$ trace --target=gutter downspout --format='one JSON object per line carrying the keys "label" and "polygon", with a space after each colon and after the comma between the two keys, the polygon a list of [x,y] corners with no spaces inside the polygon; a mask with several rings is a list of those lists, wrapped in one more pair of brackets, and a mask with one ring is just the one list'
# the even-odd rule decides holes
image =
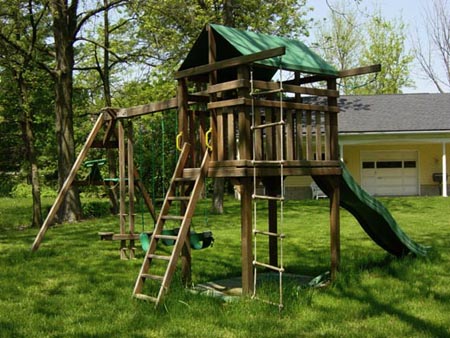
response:
{"label": "gutter downspout", "polygon": [[446,153],[446,142],[443,142],[442,145],[443,145],[442,150],[442,195],[443,197],[447,197],[447,172]]}

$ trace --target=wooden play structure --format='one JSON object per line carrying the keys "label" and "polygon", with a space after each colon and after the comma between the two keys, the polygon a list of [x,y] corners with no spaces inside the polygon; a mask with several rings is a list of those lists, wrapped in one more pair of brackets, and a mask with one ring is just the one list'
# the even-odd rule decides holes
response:
{"label": "wooden play structure", "polygon": [[[379,72],[379,65],[343,71],[337,71],[300,42],[279,37],[259,34],[211,24],[204,28],[175,76],[178,83],[177,95],[174,99],[128,108],[105,108],[100,114],[33,245],[33,250],[37,249],[65,194],[72,184],[89,148],[117,143],[119,151],[120,217],[120,233],[113,236],[121,241],[121,254],[125,255],[127,239],[131,257],[133,253],[134,240],[138,238],[134,228],[134,188],[136,184],[144,197],[149,211],[156,218],[156,225],[133,291],[134,297],[159,303],[168,289],[180,255],[182,260],[182,274],[185,282],[189,283],[191,258],[189,240],[191,219],[206,177],[230,179],[240,193],[241,223],[242,290],[245,295],[256,295],[255,276],[259,268],[280,273],[280,284],[284,270],[282,258],[278,253],[283,244],[282,220],[285,177],[290,175],[320,177],[327,182],[330,200],[331,273],[333,278],[338,270],[340,258],[339,216],[340,182],[342,171],[339,161],[338,132],[337,78]],[[177,145],[181,150],[178,162],[159,215],[155,215],[152,202],[139,179],[133,163],[133,118],[176,108],[178,112],[178,130]],[[256,203],[267,203],[269,210],[266,228],[261,229],[256,226]],[[260,257],[256,244],[259,237],[268,237],[269,257]],[[166,235],[163,231],[169,222],[176,222],[179,229],[175,235]],[[173,241],[169,255],[160,253],[159,249],[163,241]],[[153,296],[146,291],[145,286],[156,282],[158,286]],[[152,267],[163,261],[165,266],[159,270]],[[275,303],[282,304],[282,294]],[[128,193],[128,212],[125,197]],[[103,129],[102,140],[97,139]],[[130,227],[126,231],[126,217]]]}

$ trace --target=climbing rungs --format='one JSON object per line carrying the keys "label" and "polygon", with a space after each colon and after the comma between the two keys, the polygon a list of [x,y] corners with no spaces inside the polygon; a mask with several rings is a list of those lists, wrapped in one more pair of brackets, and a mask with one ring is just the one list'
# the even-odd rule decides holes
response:
{"label": "climbing rungs", "polygon": [[273,94],[282,92],[285,90],[282,88],[278,88],[276,89],[264,91],[254,92],[251,93],[252,96],[261,96]]}
{"label": "climbing rungs", "polygon": [[172,256],[166,256],[153,254],[149,254],[147,257],[150,259],[156,259],[169,261],[171,257]]}
{"label": "climbing rungs", "polygon": [[167,198],[169,199],[167,200],[174,201],[188,201],[190,200],[190,196],[172,196]]}
{"label": "climbing rungs", "polygon": [[271,237],[285,238],[285,234],[281,233],[277,233],[264,231],[256,230],[256,229],[252,231],[254,232],[252,233],[257,234],[265,235]]}
{"label": "climbing rungs", "polygon": [[173,240],[177,240],[178,238],[177,236],[169,235],[154,235],[155,238],[160,239]]}
{"label": "climbing rungs", "polygon": [[172,181],[177,182],[194,182],[195,180],[195,178],[183,177],[177,177]]}
{"label": "climbing rungs", "polygon": [[162,282],[164,277],[162,276],[147,274],[143,274],[142,273],[141,278],[148,279],[149,279]]}
{"label": "climbing rungs", "polygon": [[134,294],[134,297],[141,300],[148,301],[155,303],[157,303],[158,299],[154,297],[143,294]]}
{"label": "climbing rungs", "polygon": [[273,270],[273,271],[284,272],[284,268],[276,266],[275,266],[268,264],[256,261],[253,261],[253,265],[256,266],[267,268]]}
{"label": "climbing rungs", "polygon": [[283,160],[252,160],[251,163],[255,166],[261,165],[262,166],[278,166],[286,164],[287,161]]}
{"label": "climbing rungs", "polygon": [[258,129],[262,129],[276,126],[285,125],[285,122],[283,121],[280,121],[276,122],[269,123],[253,126],[250,128],[253,130]]}
{"label": "climbing rungs", "polygon": [[284,201],[284,197],[269,196],[265,195],[261,195],[253,194],[252,197],[254,199],[270,200],[283,201]]}
{"label": "climbing rungs", "polygon": [[163,214],[162,219],[167,220],[173,220],[182,221],[184,220],[184,216],[172,215],[164,215]]}

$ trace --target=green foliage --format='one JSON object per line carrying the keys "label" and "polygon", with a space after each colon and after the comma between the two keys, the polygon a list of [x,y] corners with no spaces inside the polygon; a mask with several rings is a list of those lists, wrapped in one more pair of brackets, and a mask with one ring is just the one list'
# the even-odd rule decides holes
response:
{"label": "green foliage", "polygon": [[342,94],[386,94],[401,93],[402,88],[414,86],[414,84],[410,77],[410,67],[413,61],[413,56],[410,51],[405,51],[405,25],[401,18],[390,20],[385,19],[377,12],[368,15],[369,20],[363,20],[364,16],[354,1],[340,0],[330,12],[330,21],[325,21],[318,26],[317,35],[315,44],[321,56],[340,70],[375,64],[381,64],[381,72],[376,75],[372,74],[364,76],[345,78],[340,81],[341,90]]}
{"label": "green foliage", "polygon": [[[349,213],[343,211],[341,218],[342,268],[337,281],[328,287],[311,289],[289,280],[285,281],[284,295],[285,307],[281,313],[273,306],[245,298],[230,302],[191,293],[181,287],[177,273],[163,305],[156,311],[151,304],[131,299],[131,293],[144,254],[138,250],[136,260],[123,261],[119,259],[117,242],[99,241],[97,231],[118,231],[118,220],[114,217],[107,217],[54,227],[49,230],[38,252],[31,253],[29,249],[37,229],[22,229],[31,213],[29,201],[22,199],[0,199],[0,290],[0,337],[98,337],[121,336],[148,337],[288,337],[308,336],[315,337],[449,337],[448,314],[450,310],[448,272],[450,265],[448,226],[448,215],[441,211],[449,209],[449,200],[441,197],[383,198],[382,199],[408,234],[417,241],[434,247],[431,256],[422,260],[409,257],[398,259],[391,257],[371,241]],[[329,227],[328,200],[315,201],[286,201],[283,230],[286,234],[285,248],[285,265],[288,272],[314,276],[329,269]],[[193,252],[193,277],[196,284],[240,275],[240,221],[239,202],[227,199],[225,205],[225,215],[209,215],[209,225],[205,224],[203,210],[210,207],[210,201],[201,201],[194,220],[195,230],[212,229],[216,240],[212,248]],[[270,282],[263,287],[272,292]]]}
{"label": "green foliage", "polygon": [[108,216],[110,214],[109,205],[108,201],[105,200],[101,201],[97,200],[87,200],[89,201],[84,201],[82,204],[82,213],[84,218],[95,218]]}
{"label": "green foliage", "polygon": [[405,52],[405,42],[406,38],[405,31],[405,25],[401,20],[395,21],[389,21],[378,15],[372,18],[367,30],[366,48],[361,56],[360,63],[366,65],[381,63],[381,71],[377,76],[376,80],[359,89],[355,90],[355,93],[370,94],[386,94],[401,93],[403,87],[413,87],[413,82],[410,78],[410,66],[414,59],[413,55],[409,52]]}
{"label": "green foliage", "polygon": [[187,1],[175,0],[134,2],[132,10],[138,15],[138,26],[137,35],[141,45],[145,45],[148,57],[147,63],[160,67],[167,78],[171,78],[172,73],[182,59],[187,53],[205,24],[210,23],[224,24],[243,29],[249,29],[260,32],[296,37],[308,34],[309,21],[305,18],[305,14],[311,10],[306,4],[306,0],[289,0],[281,2],[277,1],[260,0],[216,1],[211,0],[201,1],[191,0]]}

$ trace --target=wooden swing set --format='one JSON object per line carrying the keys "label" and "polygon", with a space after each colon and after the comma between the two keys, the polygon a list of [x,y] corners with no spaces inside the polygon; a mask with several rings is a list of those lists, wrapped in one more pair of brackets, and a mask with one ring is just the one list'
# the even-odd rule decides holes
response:
{"label": "wooden swing set", "polygon": [[[240,190],[241,216],[241,244],[242,294],[256,297],[256,275],[258,268],[280,273],[280,300],[273,303],[282,306],[281,282],[284,270],[281,251],[285,235],[282,231],[285,176],[325,176],[330,188],[330,226],[331,274],[334,279],[339,268],[340,254],[340,220],[339,211],[341,167],[339,163],[338,130],[337,78],[373,73],[381,70],[379,65],[341,71],[337,71],[300,42],[211,24],[204,28],[175,76],[178,83],[176,98],[129,108],[106,108],[102,110],[57,198],[35,240],[32,249],[37,250],[47,229],[71,185],[90,148],[110,145],[113,136],[117,138],[119,152],[120,234],[114,235],[121,243],[121,257],[126,255],[126,241],[129,241],[129,256],[134,257],[134,241],[138,238],[134,228],[134,189],[136,185],[144,198],[148,210],[156,222],[133,292],[134,297],[151,301],[158,305],[169,287],[180,256],[182,263],[182,279],[190,285],[191,257],[189,238],[191,221],[206,178],[227,178]],[[159,215],[155,214],[152,201],[145,189],[133,164],[133,130],[131,120],[136,117],[173,109],[178,110],[178,133],[177,142],[181,152]],[[257,203],[268,203],[267,229],[257,229]],[[257,237],[268,237],[269,249],[268,258],[257,254]],[[164,231],[168,222],[178,223],[177,233],[168,234]],[[162,241],[173,241],[169,254],[160,252]],[[143,286],[157,282],[156,294],[149,294]],[[157,263],[165,262],[164,273],[155,272],[151,267]],[[106,130],[101,141],[96,140],[102,127]],[[128,216],[125,200],[128,185]],[[278,71],[279,81],[271,81]],[[126,182],[126,176],[134,178]],[[126,231],[126,216],[129,226]]]}

